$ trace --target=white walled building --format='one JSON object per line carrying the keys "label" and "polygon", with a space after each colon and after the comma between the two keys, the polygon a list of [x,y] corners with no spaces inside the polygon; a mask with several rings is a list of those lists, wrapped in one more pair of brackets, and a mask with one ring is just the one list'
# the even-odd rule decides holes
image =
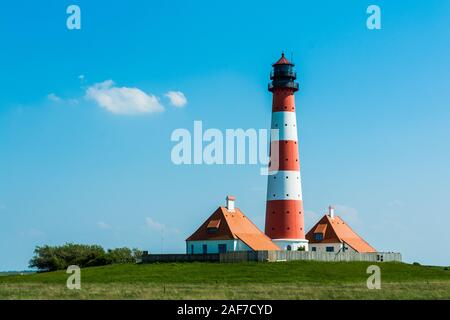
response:
{"label": "white walled building", "polygon": [[311,229],[306,235],[306,239],[309,240],[309,251],[316,252],[356,252],[363,253],[376,252],[376,249],[371,246],[362,238],[351,229],[349,225],[338,216],[335,215],[334,208],[330,206],[328,215],[326,215],[315,225]]}
{"label": "white walled building", "polygon": [[190,237],[186,239],[186,254],[199,254],[222,253],[236,251],[280,250],[278,246],[276,245],[245,216],[239,209],[235,207],[235,198],[229,195],[226,199],[227,202],[225,207],[219,207]]}

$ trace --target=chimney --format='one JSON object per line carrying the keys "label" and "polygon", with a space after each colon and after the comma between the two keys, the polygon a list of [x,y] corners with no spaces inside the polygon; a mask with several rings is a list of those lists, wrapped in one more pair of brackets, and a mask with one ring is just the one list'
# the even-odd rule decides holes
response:
{"label": "chimney", "polygon": [[334,207],[330,205],[328,209],[329,209],[329,217],[332,219],[334,219],[335,213],[335,209]]}
{"label": "chimney", "polygon": [[234,212],[235,210],[235,197],[230,195],[229,194],[226,198],[226,207],[229,212]]}

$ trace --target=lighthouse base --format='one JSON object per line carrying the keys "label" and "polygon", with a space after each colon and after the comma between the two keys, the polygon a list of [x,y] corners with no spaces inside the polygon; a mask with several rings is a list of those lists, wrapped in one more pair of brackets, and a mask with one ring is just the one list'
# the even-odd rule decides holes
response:
{"label": "lighthouse base", "polygon": [[305,239],[272,239],[272,243],[273,241],[281,250],[294,251],[309,251],[308,248],[308,243],[309,241]]}

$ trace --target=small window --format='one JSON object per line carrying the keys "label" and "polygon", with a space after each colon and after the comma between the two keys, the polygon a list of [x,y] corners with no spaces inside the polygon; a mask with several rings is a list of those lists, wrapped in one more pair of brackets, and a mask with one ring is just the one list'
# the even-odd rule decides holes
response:
{"label": "small window", "polygon": [[212,234],[217,233],[218,229],[219,228],[211,227],[209,228],[207,228],[207,232],[208,234]]}
{"label": "small window", "polygon": [[218,247],[218,252],[221,253],[226,253],[227,251],[227,245],[225,244],[219,244]]}
{"label": "small window", "polygon": [[218,229],[220,225],[221,220],[219,219],[215,220],[212,220],[208,223],[207,228],[207,233],[212,234],[217,233]]}
{"label": "small window", "polygon": [[334,252],[334,247],[330,246],[332,247],[326,247],[326,252]]}
{"label": "small window", "polygon": [[191,245],[191,254],[194,254],[194,245]]}
{"label": "small window", "polygon": [[205,243],[202,247],[202,250],[203,254],[207,254],[208,253],[207,250],[207,246]]}
{"label": "small window", "polygon": [[288,251],[291,251],[292,249],[291,245],[288,245],[287,248]]}
{"label": "small window", "polygon": [[312,252],[316,252],[316,247],[313,247],[311,248]]}
{"label": "small window", "polygon": [[323,233],[315,233],[314,235],[314,239],[317,241],[322,241],[323,239]]}

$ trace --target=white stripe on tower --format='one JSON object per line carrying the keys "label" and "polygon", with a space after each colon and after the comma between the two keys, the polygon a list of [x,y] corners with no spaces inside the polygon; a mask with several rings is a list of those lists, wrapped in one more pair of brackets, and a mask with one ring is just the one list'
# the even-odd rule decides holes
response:
{"label": "white stripe on tower", "polygon": [[296,116],[295,112],[272,112],[272,124],[271,128],[277,130],[278,130],[278,136],[275,131],[272,130],[271,141],[284,140],[297,141],[297,133]]}
{"label": "white stripe on tower", "polygon": [[268,181],[269,179],[267,194],[267,201],[278,200],[302,200],[301,179],[299,171],[278,171],[278,172],[269,176]]}

